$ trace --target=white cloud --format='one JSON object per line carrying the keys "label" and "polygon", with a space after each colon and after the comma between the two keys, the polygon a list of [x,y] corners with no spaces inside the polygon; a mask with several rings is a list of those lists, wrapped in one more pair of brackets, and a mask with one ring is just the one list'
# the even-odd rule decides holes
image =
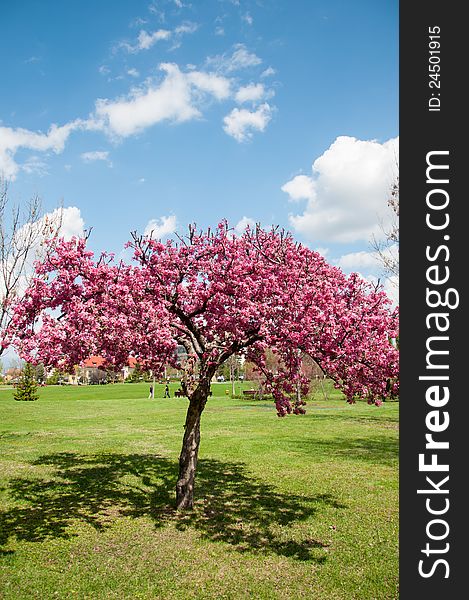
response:
{"label": "white cloud", "polygon": [[223,27],[221,26],[217,26],[214,31],[215,35],[219,36],[223,36],[225,35],[225,31]]}
{"label": "white cloud", "polygon": [[310,240],[345,243],[361,240],[369,241],[374,234],[378,239],[382,234],[383,219],[386,215],[386,200],[395,175],[398,158],[398,138],[391,139],[384,143],[359,140],[352,137],[342,136],[337,138],[327,151],[315,160],[313,164],[311,177],[300,175],[287,182],[282,188],[293,200],[307,199],[307,204],[302,214],[290,215],[290,222],[293,228]]}
{"label": "white cloud", "polygon": [[62,126],[52,125],[47,133],[35,132],[21,128],[14,129],[0,126],[0,174],[9,179],[14,180],[18,173],[20,166],[16,163],[14,159],[16,152],[20,149],[26,149],[46,152],[51,151],[57,154],[61,153],[64,149],[67,140],[72,131],[81,128],[87,128],[86,122],[80,120],[76,120]]}
{"label": "white cloud", "polygon": [[109,163],[107,164],[113,165],[109,160],[109,151],[88,151],[90,152],[85,152],[80,155],[83,161],[87,163],[98,161],[105,161]]}
{"label": "white cloud", "polygon": [[211,94],[218,100],[222,100],[228,98],[231,92],[230,88],[231,84],[230,80],[212,73],[207,73],[199,71],[192,71],[186,75],[188,82],[190,83],[201,91]]}
{"label": "white cloud", "polygon": [[330,252],[329,248],[321,247],[316,247],[314,250],[320,254],[321,256],[326,257],[329,253]]}
{"label": "white cloud", "polygon": [[163,216],[158,219],[153,219],[148,222],[145,228],[144,233],[145,236],[149,236],[151,235],[153,239],[160,239],[172,234],[176,231],[177,220],[175,215],[168,216]]}
{"label": "white cloud", "polygon": [[262,59],[257,56],[256,54],[249,52],[244,44],[237,44],[233,47],[235,48],[232,54],[228,56],[225,54],[207,58],[206,64],[221,71],[228,73],[256,66],[262,63]]}
{"label": "white cloud", "polygon": [[60,210],[62,210],[62,221],[60,231],[60,235],[69,240],[73,237],[79,237],[83,236],[85,223],[81,215],[80,209],[74,206],[61,209],[57,209],[46,216],[53,219],[58,218],[60,214]]}
{"label": "white cloud", "polygon": [[346,254],[340,257],[335,263],[336,264],[345,270],[351,271],[356,270],[363,270],[367,272],[373,272],[377,274],[382,274],[384,269],[383,260],[398,264],[399,260],[399,248],[398,244],[393,244],[380,250],[380,253],[374,250],[368,251],[362,251]]}
{"label": "white cloud", "polygon": [[159,41],[169,39],[171,36],[171,32],[168,30],[160,29],[150,34],[144,30],[141,30],[138,37],[136,46],[128,46],[129,51],[133,52],[137,52],[140,50],[146,50],[150,49],[153,45]]}
{"label": "white cloud", "polygon": [[21,169],[28,174],[38,175],[36,176],[42,177],[49,174],[48,165],[36,155],[33,155],[26,160],[21,166]]}
{"label": "white cloud", "polygon": [[263,132],[270,121],[272,117],[272,109],[267,102],[258,107],[257,111],[250,111],[246,109],[242,109],[234,108],[224,119],[224,131],[229,135],[233,137],[239,142],[244,142],[252,138],[254,131],[258,131]]}
{"label": "white cloud", "polygon": [[[12,241],[18,248],[24,248],[26,244],[29,248],[27,259],[19,272],[18,265],[13,262],[11,256],[5,265],[8,269],[17,279],[16,293],[20,295],[24,292],[28,284],[28,280],[34,272],[34,262],[44,258],[44,251],[46,247],[43,242],[57,232],[57,228],[60,224],[58,235],[66,240],[70,240],[74,236],[82,236],[84,231],[84,222],[81,216],[80,211],[77,207],[67,207],[57,209],[44,215],[34,223],[29,222],[25,224],[17,230]],[[3,284],[0,284],[0,298],[4,293]]]}
{"label": "white cloud", "polygon": [[272,76],[277,72],[270,66],[262,72],[260,76],[262,78],[264,78]]}
{"label": "white cloud", "polygon": [[349,272],[365,271],[365,272],[378,270],[380,266],[378,257],[376,253],[371,251],[359,251],[357,252],[349,253],[342,256],[333,262],[342,269]]}
{"label": "white cloud", "polygon": [[210,73],[195,71],[188,73],[183,73],[176,64],[170,63],[160,64],[160,68],[165,74],[164,80],[156,84],[150,81],[144,87],[134,88],[128,96],[112,101],[105,99],[99,99],[96,103],[96,115],[101,121],[103,127],[113,134],[124,137],[137,133],[161,121],[183,122],[200,117],[201,113],[197,105],[198,95],[202,92],[211,95],[217,99],[225,99],[229,94],[230,82],[223,77]]}
{"label": "white cloud", "polygon": [[103,119],[111,132],[124,137],[138,132],[154,124],[164,120],[169,120],[181,122],[200,116],[200,112],[192,106],[190,90],[185,77],[176,65],[164,64],[159,67],[166,72],[166,77],[158,87],[150,85],[147,89],[141,88],[134,88],[128,98],[123,98],[113,101],[105,99],[99,99],[96,103],[96,113],[99,118]]}
{"label": "white cloud", "polygon": [[[202,109],[208,100],[222,101],[233,97],[232,86],[233,78],[211,71],[198,70],[192,65],[184,72],[175,63],[163,63],[158,66],[164,75],[159,78],[149,78],[141,85],[131,88],[128,94],[114,99],[101,98],[96,100],[94,112],[86,119],[77,119],[60,126],[53,124],[46,133],[19,128],[0,126],[0,175],[14,181],[21,169],[28,174],[47,175],[47,162],[36,155],[28,157],[20,164],[15,160],[18,150],[28,150],[45,153],[52,152],[59,154],[63,151],[71,133],[75,131],[101,131],[116,137],[126,137],[140,132],[162,121],[178,123],[202,117]],[[264,101],[270,97],[261,83],[251,83],[238,89],[236,96],[238,102],[256,102],[263,99],[264,103],[254,111],[234,109],[224,120],[224,130],[240,142],[251,138],[253,131],[263,131],[270,120],[273,109]],[[227,72],[259,64],[262,60],[248,51],[244,45],[238,44],[231,55],[220,59]],[[187,21],[175,29],[172,35],[175,36],[194,31],[198,26]],[[86,163],[96,159],[106,161],[111,166],[108,156],[102,153],[83,153],[82,158]],[[138,78],[139,72],[134,68],[128,68],[127,75]],[[109,69],[105,64],[99,69],[102,74],[109,74]],[[151,42],[142,34],[139,41],[144,45]],[[152,40],[166,35],[160,29],[158,36],[152,36]],[[218,59],[211,61],[213,65],[220,63]]]}
{"label": "white cloud", "polygon": [[249,52],[243,44],[239,44],[233,54],[230,60],[229,69],[227,70],[232,71],[259,65],[263,62],[258,56],[253,53]]}
{"label": "white cloud", "polygon": [[249,25],[252,25],[253,23],[253,19],[249,12],[248,12],[243,15],[242,15],[241,19]]}
{"label": "white cloud", "polygon": [[290,201],[297,201],[307,199],[312,201],[315,197],[315,191],[314,182],[311,177],[303,175],[298,175],[282,186],[281,190],[288,194]]}
{"label": "white cloud", "polygon": [[123,48],[128,52],[134,54],[151,49],[156,44],[161,41],[166,41],[171,39],[175,40],[173,47],[174,48],[179,46],[183,35],[194,33],[198,28],[197,24],[189,21],[185,21],[178,26],[174,30],[164,29],[159,29],[152,32],[141,30],[134,45],[126,41],[118,43],[117,48]]}
{"label": "white cloud", "polygon": [[199,25],[193,22],[187,21],[173,29],[176,36],[186,34],[191,34],[198,30]]}
{"label": "white cloud", "polygon": [[244,216],[243,216],[241,220],[237,223],[234,229],[235,233],[239,235],[243,234],[245,230],[248,226],[251,228],[255,228],[256,222],[251,218]]}
{"label": "white cloud", "polygon": [[[82,216],[79,208],[75,206],[68,206],[70,207],[58,208],[45,214],[33,225],[34,229],[42,233],[39,239],[38,248],[43,239],[50,235],[50,225],[56,228],[60,224],[58,235],[68,241],[73,237],[79,237],[83,236],[85,223]],[[31,223],[27,223],[18,234],[23,235],[27,230],[31,228]]]}
{"label": "white cloud", "polygon": [[[200,106],[208,97],[219,101],[231,97],[231,80],[217,73],[192,70],[183,73],[176,64],[162,63],[159,69],[164,72],[163,80],[148,79],[143,85],[132,88],[129,94],[114,100],[100,99],[96,101],[94,114],[85,120],[78,119],[60,126],[53,124],[46,133],[32,131],[22,128],[13,128],[0,126],[0,175],[14,181],[22,168],[28,174],[47,175],[47,163],[35,155],[26,159],[22,165],[16,162],[15,157],[18,150],[28,150],[46,153],[50,151],[58,154],[62,152],[71,133],[75,131],[103,131],[115,136],[124,137],[137,133],[161,121],[182,122],[201,117]],[[83,161],[106,160],[111,165],[107,154],[100,151],[82,154]],[[138,71],[131,69],[127,72],[135,77]]]}
{"label": "white cloud", "polygon": [[236,93],[235,98],[238,103],[250,102],[254,102],[259,100],[263,97],[265,93],[265,89],[263,84],[259,83],[256,84],[252,83],[248,84],[248,85],[240,87]]}

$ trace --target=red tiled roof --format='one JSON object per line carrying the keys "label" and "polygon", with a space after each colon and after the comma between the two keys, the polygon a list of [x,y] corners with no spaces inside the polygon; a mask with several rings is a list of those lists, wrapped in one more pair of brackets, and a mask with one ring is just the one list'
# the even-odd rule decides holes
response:
{"label": "red tiled roof", "polygon": [[[83,368],[98,368],[102,366],[105,362],[104,358],[100,356],[91,356],[83,361]],[[131,368],[135,368],[137,361],[134,357],[129,357],[127,365]]]}
{"label": "red tiled roof", "polygon": [[86,368],[98,368],[103,365],[105,361],[103,357],[99,356],[90,356],[89,358],[84,361],[83,362],[83,366]]}

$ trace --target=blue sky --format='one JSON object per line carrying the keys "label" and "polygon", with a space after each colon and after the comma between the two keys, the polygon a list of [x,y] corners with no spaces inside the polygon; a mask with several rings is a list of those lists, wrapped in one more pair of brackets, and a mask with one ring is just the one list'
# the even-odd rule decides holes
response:
{"label": "blue sky", "polygon": [[65,235],[78,234],[83,226],[92,227],[91,248],[119,253],[132,230],[154,230],[163,237],[193,221],[204,228],[226,218],[239,229],[247,222],[259,221],[264,225],[277,224],[290,230],[298,240],[324,253],[330,262],[372,278],[380,273],[370,250],[370,239],[386,225],[386,193],[397,171],[398,101],[398,3],[390,0],[350,1],[224,0],[92,1],[27,0],[2,4],[0,124],[0,170],[9,181],[11,199],[22,203],[37,192],[47,212],[62,204],[66,208]]}

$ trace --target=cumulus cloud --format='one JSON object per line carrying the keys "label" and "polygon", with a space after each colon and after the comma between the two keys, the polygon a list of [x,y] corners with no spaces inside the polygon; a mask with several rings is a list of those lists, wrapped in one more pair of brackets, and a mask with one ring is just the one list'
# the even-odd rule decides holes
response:
{"label": "cumulus cloud", "polygon": [[329,255],[330,250],[329,248],[321,247],[317,247],[313,249],[321,255],[321,256],[325,257]]}
{"label": "cumulus cloud", "polygon": [[267,102],[258,107],[256,111],[250,111],[246,109],[242,109],[234,108],[224,119],[224,131],[239,142],[244,142],[250,140],[253,135],[253,131],[258,131],[263,132],[272,118],[272,109]]}
{"label": "cumulus cloud", "polygon": [[[0,126],[0,175],[14,181],[21,169],[28,174],[47,175],[47,164],[45,160],[35,155],[25,159],[22,165],[17,162],[15,156],[20,149],[46,153],[51,152],[58,154],[63,151],[71,133],[75,131],[102,131],[113,137],[121,138],[136,134],[160,122],[180,123],[202,117],[202,110],[210,100],[223,101],[233,98],[237,103],[265,101],[256,110],[234,109],[224,120],[224,130],[238,141],[250,140],[254,131],[263,131],[271,119],[273,108],[265,102],[272,94],[266,91],[262,83],[252,83],[239,87],[235,95],[232,89],[234,79],[226,74],[209,69],[201,70],[190,64],[184,72],[176,63],[163,63],[158,66],[163,76],[149,78],[141,85],[132,87],[128,94],[115,98],[100,98],[96,100],[94,110],[87,119],[77,119],[61,126],[54,124],[45,132]],[[214,66],[223,66],[227,73],[261,63],[261,59],[248,51],[244,45],[238,43],[231,55],[206,61]],[[112,166],[107,153],[100,151],[82,153],[81,158],[86,162],[101,160]],[[174,30],[173,37],[195,30],[196,24],[184,23]],[[134,67],[125,72],[132,77],[138,77],[139,73]],[[144,45],[151,42],[142,34],[139,42]],[[152,41],[163,36],[162,29],[157,37],[152,34]],[[102,66],[101,73],[108,73],[108,67]]]}
{"label": "cumulus cloud", "polygon": [[[84,231],[84,222],[77,207],[67,207],[57,209],[44,215],[35,222],[28,222],[18,229],[13,237],[12,244],[18,248],[29,248],[25,262],[20,271],[12,256],[10,256],[6,263],[0,265],[1,268],[6,268],[16,279],[16,293],[21,295],[27,287],[29,278],[33,275],[35,261],[43,259],[45,249],[44,240],[50,238],[60,224],[58,235],[68,241],[74,236],[82,236]],[[0,297],[5,293],[4,282],[0,284]]]}
{"label": "cumulus cloud", "polygon": [[70,206],[62,209],[57,209],[51,213],[49,213],[49,218],[55,219],[59,217],[61,210],[61,222],[60,235],[69,240],[73,237],[79,237],[83,236],[85,223],[79,208],[74,206]]}
{"label": "cumulus cloud", "polygon": [[160,239],[170,235],[175,232],[177,224],[177,219],[175,215],[171,215],[169,216],[163,216],[158,219],[153,219],[148,222],[146,226],[144,231],[144,235],[149,236],[151,235],[153,239]]}
{"label": "cumulus cloud", "polygon": [[212,95],[218,100],[223,100],[228,98],[231,93],[231,83],[229,79],[210,73],[198,71],[192,71],[186,75],[187,81],[199,90]]}
{"label": "cumulus cloud", "polygon": [[285,184],[282,189],[294,201],[306,200],[306,205],[302,213],[290,215],[289,220],[294,230],[304,235],[308,240],[345,243],[363,240],[369,241],[374,234],[378,238],[382,236],[383,221],[386,217],[386,199],[395,176],[398,159],[398,137],[381,143],[374,140],[366,141],[342,135],[336,139],[326,152],[316,159],[312,166],[312,176],[298,175]]}
{"label": "cumulus cloud", "polygon": [[282,191],[286,192],[289,196],[289,201],[296,201],[314,198],[315,191],[314,186],[314,182],[311,177],[303,175],[298,175],[281,187]]}
{"label": "cumulus cloud", "polygon": [[239,103],[250,102],[254,102],[258,101],[264,97],[265,91],[264,85],[260,83],[255,84],[253,83],[248,84],[248,85],[240,87],[236,93],[235,100]]}
{"label": "cumulus cloud", "polygon": [[338,266],[344,270],[349,272],[356,271],[376,271],[379,267],[379,262],[377,254],[375,252],[359,251],[358,252],[348,253],[342,256],[334,262]]}
{"label": "cumulus cloud", "polygon": [[20,149],[26,149],[40,151],[51,151],[58,154],[64,150],[65,144],[72,131],[84,127],[84,122],[80,120],[76,120],[62,126],[52,125],[47,133],[35,132],[21,128],[14,129],[0,126],[0,172],[4,177],[14,180],[18,173],[20,166],[16,163],[14,159],[16,152]]}
{"label": "cumulus cloud", "polygon": [[[341,268],[348,271],[358,271],[375,272],[377,273],[383,270],[382,258],[376,251],[372,250],[373,251],[361,251],[344,254],[335,262]],[[398,244],[394,244],[382,250],[383,256],[389,260],[394,260],[395,262],[398,258]]]}
{"label": "cumulus cloud", "polygon": [[113,101],[105,99],[99,99],[96,103],[96,116],[102,123],[104,128],[114,135],[125,137],[139,132],[148,127],[162,121],[183,122],[200,117],[201,113],[197,105],[197,96],[201,93],[206,93],[217,99],[224,99],[230,94],[230,82],[225,78],[215,74],[198,71],[183,73],[175,63],[162,63],[159,68],[166,74],[163,81],[156,83],[151,81],[142,87],[134,88],[128,96]]}
{"label": "cumulus cloud", "polygon": [[251,218],[244,216],[243,216],[241,220],[236,224],[234,228],[235,234],[240,235],[245,231],[248,226],[251,228],[255,228],[256,222]]}

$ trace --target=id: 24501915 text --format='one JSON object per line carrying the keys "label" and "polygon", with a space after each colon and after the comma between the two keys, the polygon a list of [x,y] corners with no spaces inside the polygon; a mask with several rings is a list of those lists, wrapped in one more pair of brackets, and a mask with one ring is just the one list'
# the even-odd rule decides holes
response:
{"label": "id: 24501915 text", "polygon": [[431,94],[428,101],[428,110],[431,112],[439,112],[441,109],[441,86],[440,75],[441,67],[440,63],[441,45],[440,27],[438,26],[428,27],[428,71],[429,73],[428,86],[431,91]]}

